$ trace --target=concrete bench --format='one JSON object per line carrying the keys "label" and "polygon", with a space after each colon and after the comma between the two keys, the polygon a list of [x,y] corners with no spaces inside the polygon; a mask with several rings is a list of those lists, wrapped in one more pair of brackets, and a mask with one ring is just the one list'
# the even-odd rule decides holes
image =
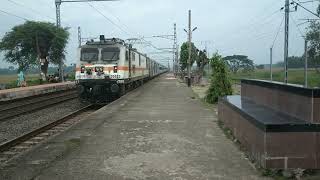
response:
{"label": "concrete bench", "polygon": [[264,168],[279,169],[295,168],[314,169],[319,169],[320,165],[320,133],[319,114],[320,107],[319,100],[319,89],[310,89],[299,86],[255,80],[243,80],[241,83],[242,89],[241,96],[230,96],[220,99],[218,107],[219,120],[222,121],[227,128],[231,129],[234,135],[248,152],[250,157]]}

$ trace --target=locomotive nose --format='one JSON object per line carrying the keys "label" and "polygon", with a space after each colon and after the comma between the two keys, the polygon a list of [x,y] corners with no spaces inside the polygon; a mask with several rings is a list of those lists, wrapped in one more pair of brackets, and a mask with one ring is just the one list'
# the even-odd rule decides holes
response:
{"label": "locomotive nose", "polygon": [[103,94],[103,86],[99,85],[95,85],[97,86],[94,86],[92,91],[94,96],[98,96]]}

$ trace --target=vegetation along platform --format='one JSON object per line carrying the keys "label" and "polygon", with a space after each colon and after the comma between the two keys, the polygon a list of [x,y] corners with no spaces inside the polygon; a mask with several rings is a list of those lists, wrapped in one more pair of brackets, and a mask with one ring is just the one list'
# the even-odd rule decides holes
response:
{"label": "vegetation along platform", "polygon": [[65,132],[55,137],[12,161],[5,167],[0,170],[0,179],[75,179],[79,180],[96,179],[111,179],[116,180],[133,179],[231,179],[249,180],[264,179],[253,167],[234,143],[229,140],[218,126],[216,111],[205,106],[202,102],[195,98],[192,90],[168,73],[159,77],[95,112],[86,119]]}

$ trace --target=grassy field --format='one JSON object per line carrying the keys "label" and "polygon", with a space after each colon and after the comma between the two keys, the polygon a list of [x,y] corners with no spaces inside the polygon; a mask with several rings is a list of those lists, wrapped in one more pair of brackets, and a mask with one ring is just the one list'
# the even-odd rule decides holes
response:
{"label": "grassy field", "polygon": [[[0,84],[8,86],[7,87],[7,88],[11,88],[16,87],[17,83],[17,75],[0,75]],[[37,74],[27,74],[26,77],[27,82],[28,86],[31,86],[39,83],[39,75]]]}
{"label": "grassy field", "polygon": [[[236,74],[232,74],[231,77],[237,81],[237,80],[245,78],[256,79],[270,80],[270,74],[269,70],[255,70],[255,72],[249,73],[242,73],[240,72]],[[303,69],[293,69],[288,71],[288,82],[294,84],[298,84],[303,85],[304,83],[304,73]],[[314,70],[309,70],[308,73],[308,83],[309,87],[320,87],[320,73],[318,73]],[[283,82],[284,80],[284,71],[280,69],[275,69],[273,72],[273,80],[276,81]]]}

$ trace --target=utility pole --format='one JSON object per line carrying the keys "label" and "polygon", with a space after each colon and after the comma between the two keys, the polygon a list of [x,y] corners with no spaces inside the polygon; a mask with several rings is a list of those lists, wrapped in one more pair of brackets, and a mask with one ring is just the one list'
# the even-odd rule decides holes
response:
{"label": "utility pole", "polygon": [[271,47],[270,50],[270,81],[273,81],[273,72],[272,68],[273,62],[273,47]]}
{"label": "utility pole", "polygon": [[284,82],[287,83],[288,83],[288,55],[289,39],[289,19],[290,7],[289,0],[285,0],[285,33],[284,56],[284,69],[285,73]]}
{"label": "utility pole", "polygon": [[173,72],[176,76],[177,62],[177,54],[176,56],[177,52],[176,50],[177,48],[177,36],[176,27],[176,23],[174,23],[174,38],[173,53]]}
{"label": "utility pole", "polygon": [[305,60],[304,75],[304,85],[307,89],[308,85],[308,42],[305,36]]}
{"label": "utility pole", "polygon": [[180,69],[179,54],[179,46],[177,43],[176,50],[176,75],[179,73]]}
{"label": "utility pole", "polygon": [[187,81],[188,87],[191,87],[191,54],[192,48],[191,37],[192,39],[191,35],[192,37],[191,33],[192,35],[191,28],[191,10],[189,10],[189,16],[188,31],[188,42],[189,46],[188,51],[188,83]]}
{"label": "utility pole", "polygon": [[78,37],[79,49],[81,46],[82,41],[81,34],[81,28],[79,25],[78,30]]}
{"label": "utility pole", "polygon": [[[60,8],[62,2],[60,1],[62,0],[55,0],[56,10],[56,24],[59,29],[61,27],[61,23]],[[61,59],[59,63],[59,78],[61,82],[64,82],[64,78],[63,65],[63,60]]]}

